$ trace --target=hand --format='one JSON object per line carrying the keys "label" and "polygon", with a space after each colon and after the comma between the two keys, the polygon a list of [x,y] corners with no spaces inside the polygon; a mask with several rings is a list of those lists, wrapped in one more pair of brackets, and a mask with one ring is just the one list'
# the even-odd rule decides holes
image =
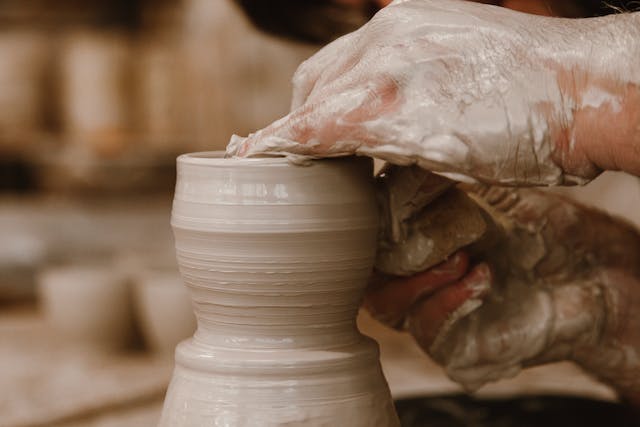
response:
{"label": "hand", "polygon": [[[399,165],[414,164],[457,180],[474,179],[489,183],[518,184],[557,184],[588,180],[604,168],[640,172],[640,153],[632,147],[640,145],[640,119],[639,60],[640,14],[629,14],[585,20],[569,20],[526,14],[495,6],[457,0],[406,0],[393,2],[360,29],[333,42],[300,66],[293,79],[294,91],[291,113],[245,139],[233,137],[227,153],[240,156],[283,153],[316,157],[325,157],[358,154],[375,156]],[[625,145],[625,152],[614,148]]]}
{"label": "hand", "polygon": [[515,190],[484,187],[473,196],[493,217],[500,230],[490,246],[470,248],[468,253],[458,253],[437,267],[408,278],[398,278],[373,285],[365,298],[365,305],[377,319],[393,327],[406,327],[425,351],[444,366],[451,378],[472,389],[494,380],[515,375],[524,367],[560,360],[573,360],[590,372],[617,388],[625,397],[640,405],[640,243],[640,234],[629,225],[555,195],[534,190]]}

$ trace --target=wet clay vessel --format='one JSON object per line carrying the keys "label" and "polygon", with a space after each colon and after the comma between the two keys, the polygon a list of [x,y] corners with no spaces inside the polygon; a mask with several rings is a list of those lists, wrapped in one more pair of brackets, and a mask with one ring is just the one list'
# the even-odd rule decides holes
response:
{"label": "wet clay vessel", "polygon": [[372,165],[369,159],[355,158],[316,161],[304,166],[291,165],[285,158],[223,159],[220,153],[197,153],[180,156],[172,217],[178,262],[185,283],[190,291],[198,324],[196,335],[176,348],[176,364],[160,422],[161,427],[242,426],[321,426],[388,427],[399,425],[379,362],[377,343],[359,333],[354,319],[374,261],[378,220],[372,181]]}

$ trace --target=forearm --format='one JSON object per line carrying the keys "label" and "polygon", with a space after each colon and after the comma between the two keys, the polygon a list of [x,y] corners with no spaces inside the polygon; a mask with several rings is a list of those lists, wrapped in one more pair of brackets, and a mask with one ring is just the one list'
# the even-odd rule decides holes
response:
{"label": "forearm", "polygon": [[[583,142],[585,152],[588,157],[600,170],[620,170],[640,177],[640,85],[633,83],[619,84],[617,91],[619,102],[609,107],[593,108],[584,108],[576,112],[576,138]],[[640,67],[637,71],[640,75]]]}
{"label": "forearm", "polygon": [[575,21],[569,39],[567,52],[560,56],[563,60],[558,62],[558,84],[564,97],[566,115],[562,121],[551,122],[556,142],[555,160],[568,172],[578,175],[588,170],[620,170],[640,176],[640,13],[627,13],[601,18]]}

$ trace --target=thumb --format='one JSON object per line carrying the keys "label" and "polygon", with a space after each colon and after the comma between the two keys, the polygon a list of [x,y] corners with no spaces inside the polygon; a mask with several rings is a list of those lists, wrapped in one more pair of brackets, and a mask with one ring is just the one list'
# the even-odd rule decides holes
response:
{"label": "thumb", "polygon": [[377,78],[365,85],[357,84],[340,91],[306,103],[289,114],[245,139],[233,139],[227,149],[227,154],[242,157],[270,154],[293,154],[314,157],[329,157],[346,156],[356,154],[363,145],[374,146],[377,142],[374,134],[368,131],[364,123],[378,117],[395,106],[399,90],[391,78]]}
{"label": "thumb", "polygon": [[307,100],[312,91],[319,86],[319,81],[322,78],[333,80],[337,78],[347,70],[349,63],[355,60],[352,56],[350,46],[354,45],[358,31],[344,36],[336,40],[325,46],[309,58],[300,64],[293,76],[292,81],[293,91],[292,95],[291,108],[292,111],[302,106]]}

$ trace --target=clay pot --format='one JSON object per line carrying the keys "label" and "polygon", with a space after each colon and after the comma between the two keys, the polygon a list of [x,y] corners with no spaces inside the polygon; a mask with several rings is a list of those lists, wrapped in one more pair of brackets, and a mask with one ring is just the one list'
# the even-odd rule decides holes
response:
{"label": "clay pot", "polygon": [[135,306],[136,317],[140,323],[140,327],[145,343],[157,354],[164,357],[172,357],[177,344],[194,334],[196,323],[188,293],[177,270],[161,270],[157,269],[136,273],[133,277],[134,284]]}
{"label": "clay pot", "polygon": [[20,300],[34,299],[35,294],[35,277],[39,266],[46,261],[48,254],[46,239],[41,236],[34,226],[29,227],[28,225],[21,226],[9,221],[0,227],[0,233],[3,237],[3,243],[0,247],[0,270],[2,274],[0,278],[0,304]]}
{"label": "clay pot", "polygon": [[168,36],[146,40],[138,46],[135,64],[136,69],[137,121],[137,129],[145,146],[155,153],[171,155],[172,164],[176,154],[184,151],[183,145],[189,140],[188,129],[189,104],[185,95],[185,81],[186,77],[181,45]]}
{"label": "clay pot", "polygon": [[64,43],[61,62],[63,121],[68,140],[86,149],[89,153],[108,158],[118,157],[124,152],[131,129],[131,103],[131,45],[127,36],[116,32],[94,33],[72,33]]}
{"label": "clay pot", "polygon": [[25,144],[24,135],[32,135],[37,132],[42,132],[43,123],[44,83],[48,64],[47,43],[45,37],[36,33],[5,30],[0,33],[0,143],[16,143],[16,149]]}
{"label": "clay pot", "polygon": [[190,289],[198,324],[197,334],[177,347],[174,375],[166,397],[160,426],[319,426],[382,427],[398,425],[390,394],[379,364],[377,343],[359,333],[355,321],[358,306],[374,262],[378,221],[372,181],[372,164],[369,159],[357,158],[316,161],[307,166],[294,166],[284,158],[222,159],[219,153],[197,153],[178,157],[178,176],[172,216],[178,261],[184,281]]}
{"label": "clay pot", "polygon": [[39,275],[38,281],[40,298],[48,323],[59,337],[73,344],[102,351],[107,350],[118,350],[130,343],[133,331],[130,289],[125,277],[116,271],[107,267],[69,266],[48,269]]}
{"label": "clay pot", "polygon": [[184,5],[184,50],[185,70],[189,77],[185,82],[184,95],[191,110],[189,116],[189,128],[193,133],[194,149],[224,149],[232,133],[245,134],[263,127],[289,112],[291,95],[291,77],[300,63],[314,53],[317,47],[290,42],[274,37],[267,37],[253,26],[232,2],[203,0],[185,0]]}

